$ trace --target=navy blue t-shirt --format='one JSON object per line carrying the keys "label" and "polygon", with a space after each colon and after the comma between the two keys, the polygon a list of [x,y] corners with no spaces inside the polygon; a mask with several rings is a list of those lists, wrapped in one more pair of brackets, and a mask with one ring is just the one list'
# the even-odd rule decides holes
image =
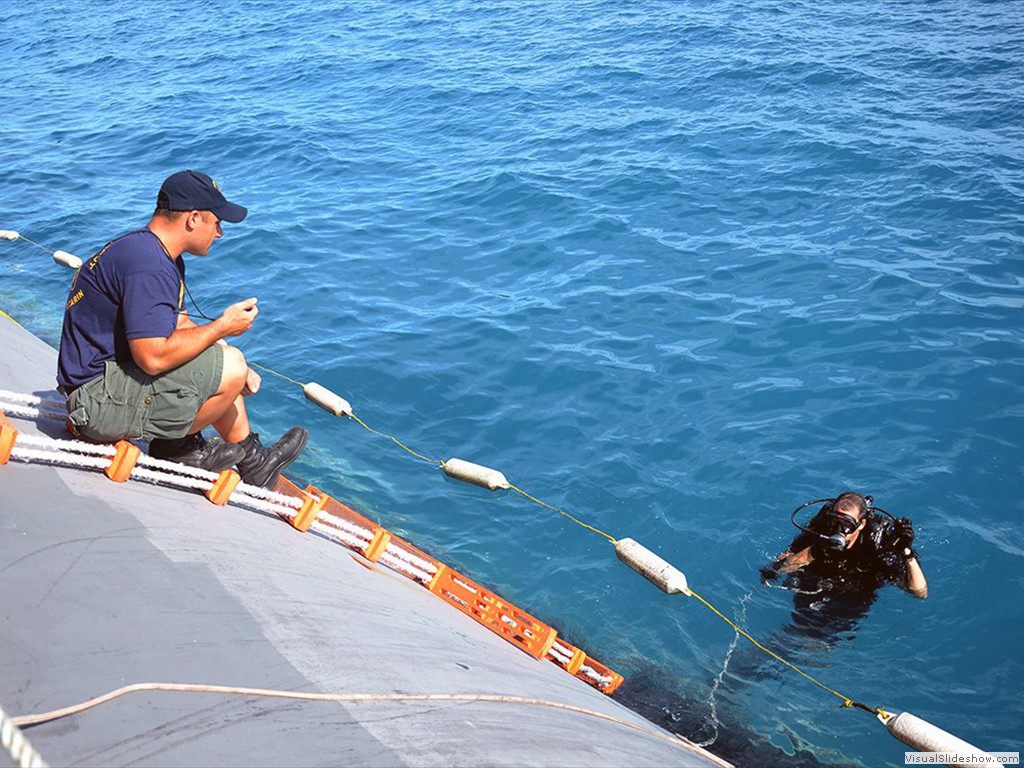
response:
{"label": "navy blue t-shirt", "polygon": [[105,362],[112,359],[128,361],[132,359],[128,340],[140,338],[169,337],[177,327],[178,314],[184,307],[185,260],[171,258],[158,238],[148,228],[131,232],[110,242],[82,265],[71,286],[65,312],[58,361],[57,383],[66,388],[77,387],[102,374]]}

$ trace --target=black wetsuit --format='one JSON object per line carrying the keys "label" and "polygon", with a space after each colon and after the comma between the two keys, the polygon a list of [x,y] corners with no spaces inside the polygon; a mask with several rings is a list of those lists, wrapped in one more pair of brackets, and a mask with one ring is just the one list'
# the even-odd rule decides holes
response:
{"label": "black wetsuit", "polygon": [[[906,563],[896,544],[897,536],[895,523],[883,514],[873,513],[852,547],[838,553],[829,553],[822,547],[814,546],[812,550],[813,562],[793,574],[795,585],[802,589],[830,591],[872,591],[887,583],[906,584],[908,575]],[[820,541],[819,537],[802,531],[790,544],[789,552],[796,553]],[[825,520],[829,513],[829,505],[825,505],[806,527],[818,531],[826,531]]]}
{"label": "black wetsuit", "polygon": [[[812,562],[787,577],[784,585],[794,590],[793,624],[785,632],[821,639],[830,643],[850,636],[875,600],[878,589],[888,582],[903,586],[907,581],[907,566],[897,542],[896,524],[890,518],[880,513],[873,513],[852,547],[839,553],[830,553],[822,546],[814,546],[820,539],[813,534],[802,532],[790,544],[789,551],[795,553],[812,546]],[[827,518],[830,512],[829,505],[825,505],[806,527],[827,533]]]}

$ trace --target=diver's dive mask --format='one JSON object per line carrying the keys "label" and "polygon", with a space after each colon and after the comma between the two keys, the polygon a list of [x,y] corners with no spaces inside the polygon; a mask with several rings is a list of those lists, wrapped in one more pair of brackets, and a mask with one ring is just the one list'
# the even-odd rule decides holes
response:
{"label": "diver's dive mask", "polygon": [[[791,521],[795,527],[819,538],[822,551],[827,555],[839,554],[849,547],[846,537],[851,533],[861,524],[846,515],[834,510],[835,498],[821,498],[809,501],[798,507],[791,515]],[[804,526],[796,522],[796,515],[807,507],[821,503],[828,504],[824,520],[824,530],[815,530]],[[863,496],[866,503],[866,512],[863,519],[867,520],[876,511],[892,517],[887,511],[873,506],[873,498],[869,496]]]}

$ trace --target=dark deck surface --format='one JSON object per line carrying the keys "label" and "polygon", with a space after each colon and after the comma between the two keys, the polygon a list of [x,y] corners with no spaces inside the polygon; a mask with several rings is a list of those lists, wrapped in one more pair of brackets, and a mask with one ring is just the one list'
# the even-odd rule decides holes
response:
{"label": "dark deck surface", "polygon": [[[12,461],[0,470],[0,706],[15,716],[67,706],[128,684],[147,682],[193,683],[314,692],[488,694],[545,699],[597,711],[665,734],[647,721],[549,663],[532,659],[408,580],[317,536],[299,533],[276,517],[231,506],[217,508],[199,495],[138,482],[114,484],[97,472]],[[52,765],[597,766],[712,765],[716,759],[699,749],[676,746],[622,725],[583,715],[523,704],[480,702],[408,702],[322,703],[200,693],[144,692],[123,697],[81,714],[25,730],[34,745]],[[53,389],[54,350],[0,314],[0,389],[59,399]],[[20,431],[67,438],[60,424],[11,418]],[[0,767],[11,763],[0,753]]]}

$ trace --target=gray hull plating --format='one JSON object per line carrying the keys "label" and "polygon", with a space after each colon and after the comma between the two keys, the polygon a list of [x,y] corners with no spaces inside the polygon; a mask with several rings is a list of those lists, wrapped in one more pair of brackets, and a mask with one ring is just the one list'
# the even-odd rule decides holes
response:
{"label": "gray hull plating", "polygon": [[[550,700],[598,712],[665,735],[660,729],[555,667],[528,657],[413,583],[314,535],[301,534],[277,518],[233,507],[215,507],[198,495],[136,482],[115,485],[96,472],[11,461],[0,470],[0,704],[14,716],[71,705],[133,682],[191,683],[312,692],[489,694]],[[588,766],[726,765],[697,747],[677,746],[615,722],[534,705],[484,702],[308,702],[202,693],[144,692],[124,697],[77,715],[25,730],[34,745],[52,765]],[[0,315],[0,388],[54,398],[55,350]],[[60,424],[12,419],[20,431],[66,437]]]}

